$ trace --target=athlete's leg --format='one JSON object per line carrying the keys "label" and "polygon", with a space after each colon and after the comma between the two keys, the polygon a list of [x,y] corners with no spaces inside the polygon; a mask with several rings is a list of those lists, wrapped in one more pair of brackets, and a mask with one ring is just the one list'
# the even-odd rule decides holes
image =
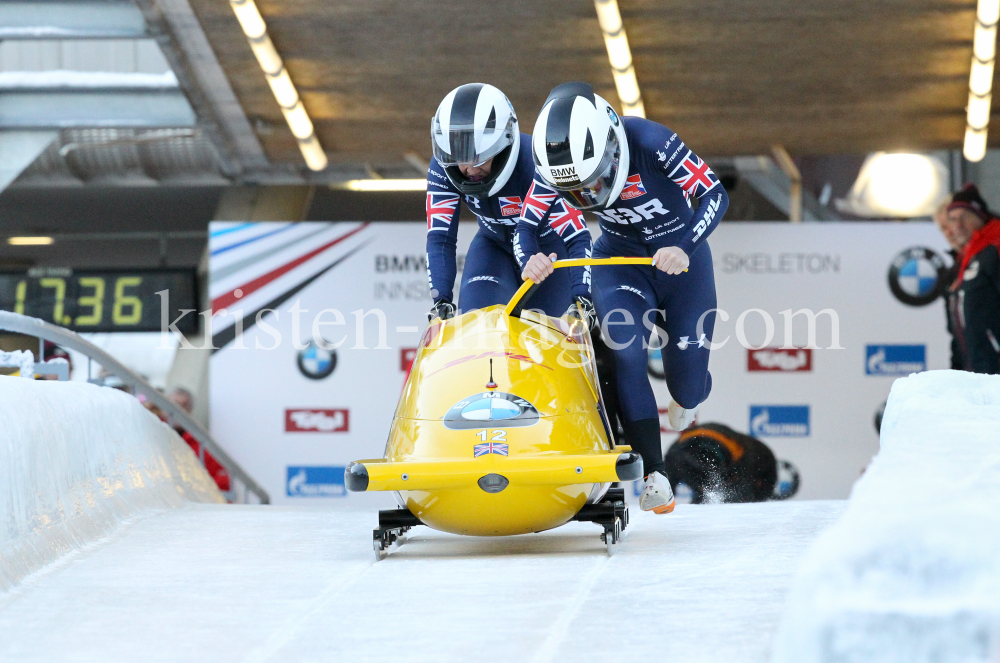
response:
{"label": "athlete's leg", "polygon": [[506,304],[521,283],[513,257],[509,254],[496,241],[484,236],[480,231],[473,239],[466,257],[462,274],[459,295],[459,307],[463,312],[498,304]]}
{"label": "athlete's leg", "polygon": [[[557,317],[563,315],[569,307],[572,300],[572,285],[570,269],[566,268],[561,268],[555,270],[540,286],[526,305],[530,309],[540,310],[547,315]],[[540,251],[547,255],[555,253],[558,259],[565,259],[568,255],[564,243],[554,231],[539,239],[539,245]]]}
{"label": "athlete's leg", "polygon": [[606,343],[613,350],[620,413],[627,442],[643,457],[645,474],[664,469],[657,404],[647,375],[647,349],[644,342],[650,336],[650,329],[644,325],[644,320],[653,321],[653,316],[646,318],[648,310],[655,309],[652,297],[652,284],[647,274],[648,268],[629,266],[602,266],[594,269],[592,273],[595,308],[601,322]]}
{"label": "athlete's leg", "polygon": [[708,367],[717,303],[712,258],[709,246],[704,245],[692,255],[688,271],[679,275],[656,274],[657,306],[665,312],[660,325],[669,338],[661,352],[667,385],[673,400],[685,409],[692,410],[707,398],[711,389],[711,377]]}

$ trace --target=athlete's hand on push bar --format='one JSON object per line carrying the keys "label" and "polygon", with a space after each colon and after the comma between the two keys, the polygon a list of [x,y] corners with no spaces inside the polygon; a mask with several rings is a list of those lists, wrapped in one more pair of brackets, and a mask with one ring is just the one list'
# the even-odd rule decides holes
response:
{"label": "athlete's hand on push bar", "polygon": [[679,274],[687,270],[690,261],[688,255],[677,246],[660,248],[653,257],[653,265],[658,269],[669,274]]}
{"label": "athlete's hand on push bar", "polygon": [[542,282],[554,272],[553,262],[558,258],[557,254],[553,253],[547,256],[542,253],[538,253],[530,257],[522,273],[522,279],[529,279],[537,284]]}

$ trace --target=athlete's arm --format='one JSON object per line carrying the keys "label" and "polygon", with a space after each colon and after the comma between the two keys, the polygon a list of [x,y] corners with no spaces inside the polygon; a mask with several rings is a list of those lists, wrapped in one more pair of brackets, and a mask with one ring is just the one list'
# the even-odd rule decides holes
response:
{"label": "athlete's arm", "polygon": [[447,178],[437,160],[432,158],[427,177],[426,211],[427,225],[426,254],[428,277],[432,297],[436,303],[442,300],[452,302],[454,284],[457,272],[456,261],[456,254],[458,223],[460,212],[460,195]]}
{"label": "athlete's arm", "polygon": [[[547,259],[539,250],[538,238],[543,222],[548,215],[549,210],[559,197],[557,192],[544,184],[536,174],[525,198],[515,231],[513,242],[514,255],[523,271],[527,267],[529,260],[537,255]],[[542,278],[551,273],[551,263]],[[523,278],[530,277],[524,273]],[[537,259],[535,265],[539,264]]]}
{"label": "athlete's arm", "polygon": [[684,260],[703,244],[721,220],[729,204],[728,195],[717,177],[707,164],[683,143],[677,135],[664,126],[661,131],[656,131],[660,135],[643,137],[651,162],[657,170],[682,189],[686,198],[697,202],[686,233],[679,238],[676,247],[685,253],[683,257],[673,251],[657,251],[661,258],[656,265],[664,271],[675,269],[683,262],[683,268],[671,273],[678,273],[688,266]]}
{"label": "athlete's arm", "polygon": [[[548,224],[562,239],[566,247],[569,258],[573,259],[590,258],[592,250],[592,239],[582,212],[568,205],[561,197],[550,209]],[[590,266],[586,267],[571,267],[573,296],[589,298],[591,294],[590,285],[591,281]]]}

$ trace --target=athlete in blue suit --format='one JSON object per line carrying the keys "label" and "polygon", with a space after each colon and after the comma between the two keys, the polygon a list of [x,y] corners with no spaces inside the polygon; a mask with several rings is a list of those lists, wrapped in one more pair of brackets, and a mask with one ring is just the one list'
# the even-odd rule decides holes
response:
{"label": "athlete in blue suit", "polygon": [[[673,428],[681,431],[693,422],[696,408],[707,398],[712,385],[708,367],[716,304],[712,256],[706,240],[727,210],[728,196],[711,169],[667,127],[637,117],[622,118],[586,83],[568,83],[554,89],[543,107],[533,134],[533,152],[537,167],[534,190],[558,194],[575,208],[593,212],[599,217],[602,234],[594,246],[594,257],[650,256],[651,267],[629,266],[599,267],[592,272],[594,302],[608,346],[614,350],[619,409],[628,442],[643,456],[647,476],[639,507],[664,514],[673,510],[674,500],[664,469],[657,405],[647,375],[647,340],[656,329],[671,397],[668,415]],[[540,282],[553,272],[550,258],[536,246],[540,210],[526,208],[516,228],[515,253],[528,258],[521,260],[524,277]]]}
{"label": "athlete in blue suit", "polygon": [[[479,220],[479,229],[465,258],[459,305],[465,311],[506,303],[522,283],[521,268],[513,253],[513,234],[534,175],[529,136],[519,133],[517,119],[509,100],[495,87],[482,84],[467,84],[453,90],[440,104],[432,123],[434,157],[428,169],[426,209],[427,221],[427,267],[434,307],[431,314],[446,318],[454,314],[453,288],[457,272],[456,253],[458,222],[462,198]],[[580,212],[552,198],[557,203],[543,212],[546,227],[538,236],[539,249],[560,258],[588,256],[592,241]],[[553,283],[546,283],[531,300],[531,305],[553,316],[563,315],[571,306],[571,295],[590,298],[589,282],[581,269],[553,276]]]}

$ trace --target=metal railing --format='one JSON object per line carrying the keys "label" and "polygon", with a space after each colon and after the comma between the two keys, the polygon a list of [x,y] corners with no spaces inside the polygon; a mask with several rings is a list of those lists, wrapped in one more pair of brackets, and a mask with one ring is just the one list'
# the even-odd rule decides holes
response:
{"label": "metal railing", "polygon": [[[122,364],[106,352],[83,338],[74,332],[39,319],[7,311],[0,311],[0,331],[7,331],[32,336],[84,354],[99,364],[109,373],[115,376],[136,393],[141,394],[161,410],[168,418],[169,422],[184,429],[198,442],[202,450],[211,454],[226,470],[232,479],[238,480],[244,487],[242,501],[246,502],[247,492],[254,494],[262,504],[270,504],[269,494],[219,446],[206,429],[194,420],[184,411],[140,376]],[[239,497],[234,488],[227,497]]]}

